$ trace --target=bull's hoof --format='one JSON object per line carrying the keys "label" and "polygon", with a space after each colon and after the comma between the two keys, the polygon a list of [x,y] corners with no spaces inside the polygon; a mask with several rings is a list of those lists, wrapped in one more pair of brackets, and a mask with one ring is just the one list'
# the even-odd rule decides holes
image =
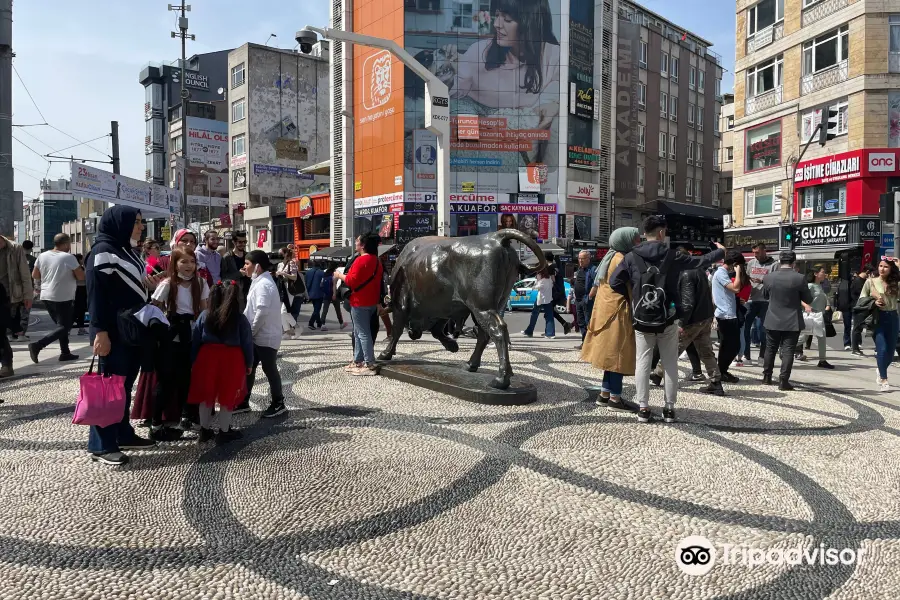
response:
{"label": "bull's hoof", "polygon": [[476,363],[468,362],[466,364],[466,370],[470,372],[477,372],[480,367],[480,363]]}
{"label": "bull's hoof", "polygon": [[441,343],[445,349],[449,351],[454,353],[458,352],[459,348],[458,344],[455,340],[448,338],[438,338]]}
{"label": "bull's hoof", "polygon": [[408,335],[411,340],[417,340],[421,338],[422,336],[422,331],[418,330],[408,330]]}
{"label": "bull's hoof", "polygon": [[389,361],[393,358],[394,354],[387,351],[383,351],[378,355],[378,360]]}
{"label": "bull's hoof", "polygon": [[490,387],[497,389],[504,390],[509,388],[510,384],[510,378],[502,378],[498,377],[491,380]]}

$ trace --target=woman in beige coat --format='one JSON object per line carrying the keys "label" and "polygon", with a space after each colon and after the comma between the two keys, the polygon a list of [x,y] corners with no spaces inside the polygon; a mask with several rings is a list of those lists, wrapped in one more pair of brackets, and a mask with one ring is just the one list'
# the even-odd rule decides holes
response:
{"label": "woman in beige coat", "polygon": [[599,266],[594,286],[598,288],[591,317],[581,355],[582,359],[598,369],[605,370],[598,404],[606,404],[611,411],[628,411],[632,410],[621,400],[623,376],[635,374],[636,352],[631,307],[628,298],[612,291],[607,280],[625,256],[640,240],[639,229],[625,226],[614,231],[610,237],[610,249]]}

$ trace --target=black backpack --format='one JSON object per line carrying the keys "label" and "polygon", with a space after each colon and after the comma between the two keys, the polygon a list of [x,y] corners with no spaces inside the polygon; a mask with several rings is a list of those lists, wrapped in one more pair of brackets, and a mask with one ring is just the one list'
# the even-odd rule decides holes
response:
{"label": "black backpack", "polygon": [[673,251],[669,250],[661,265],[649,265],[639,256],[632,251],[632,261],[639,270],[640,274],[640,284],[638,288],[632,290],[633,298],[633,323],[635,331],[658,332],[665,328],[669,320],[675,313],[674,303],[668,299],[665,291],[666,275],[672,264],[674,257]]}

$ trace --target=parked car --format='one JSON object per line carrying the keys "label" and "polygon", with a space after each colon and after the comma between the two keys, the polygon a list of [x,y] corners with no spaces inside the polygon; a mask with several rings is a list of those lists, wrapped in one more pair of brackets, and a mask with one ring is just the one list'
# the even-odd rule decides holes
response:
{"label": "parked car", "polygon": [[[517,309],[523,309],[532,310],[536,304],[538,292],[535,286],[536,282],[536,278],[527,278],[516,283],[510,293],[510,297],[507,303],[507,311],[511,311]],[[571,293],[571,286],[568,281],[564,282],[566,297],[569,297]],[[570,308],[569,312],[573,312]]]}

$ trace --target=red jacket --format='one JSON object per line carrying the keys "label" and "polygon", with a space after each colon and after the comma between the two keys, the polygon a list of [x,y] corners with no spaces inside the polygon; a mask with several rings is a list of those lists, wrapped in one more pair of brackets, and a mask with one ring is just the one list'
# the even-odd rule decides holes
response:
{"label": "red jacket", "polygon": [[352,307],[365,307],[377,305],[380,301],[382,269],[381,263],[377,256],[370,254],[363,254],[353,261],[350,270],[345,279],[345,283],[352,291],[349,302]]}

